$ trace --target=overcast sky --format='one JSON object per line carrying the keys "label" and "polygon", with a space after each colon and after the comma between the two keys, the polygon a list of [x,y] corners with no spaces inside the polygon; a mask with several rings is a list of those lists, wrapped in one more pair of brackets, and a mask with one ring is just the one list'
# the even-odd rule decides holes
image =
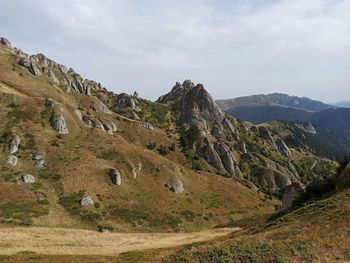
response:
{"label": "overcast sky", "polygon": [[112,91],[131,93],[137,89],[142,97],[153,99],[169,91],[175,82],[190,78],[196,83],[203,83],[215,98],[228,98],[259,93],[283,92],[293,95],[305,96],[330,102],[350,99],[350,0],[148,0],[59,0],[55,1],[39,0],[0,0],[0,34],[10,40],[13,45],[31,54],[41,52],[54,60],[74,69],[84,77],[99,81]]}

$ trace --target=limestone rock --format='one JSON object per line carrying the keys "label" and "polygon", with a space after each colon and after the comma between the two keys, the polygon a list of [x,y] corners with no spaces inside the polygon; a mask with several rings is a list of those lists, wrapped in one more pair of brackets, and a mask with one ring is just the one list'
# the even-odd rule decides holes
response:
{"label": "limestone rock", "polygon": [[31,156],[32,160],[36,161],[41,160],[43,159],[43,155],[39,154],[32,154]]}
{"label": "limestone rock", "polygon": [[93,106],[93,108],[97,111],[107,114],[112,114],[112,110],[111,112],[106,105],[99,100],[96,100],[96,101]]}
{"label": "limestone rock", "polygon": [[258,129],[260,137],[262,137],[264,139],[275,148],[276,148],[276,146],[271,134],[269,130],[264,126],[260,126]]}
{"label": "limestone rock", "polygon": [[18,64],[28,69],[31,67],[31,63],[29,59],[25,57],[23,57],[18,60]]}
{"label": "limestone rock", "polygon": [[178,179],[171,179],[166,182],[165,186],[173,192],[179,194],[184,192],[184,188],[182,182]]}
{"label": "limestone rock", "polygon": [[10,141],[8,147],[8,152],[11,154],[13,154],[17,152],[19,148],[20,142],[20,137],[16,135],[12,135],[10,139]]}
{"label": "limestone rock", "polygon": [[35,167],[40,169],[45,167],[46,162],[42,159],[38,160],[37,160],[35,164]]}
{"label": "limestone rock", "polygon": [[133,96],[134,98],[138,99],[139,95],[140,94],[136,91],[134,91]]}
{"label": "limestone rock", "polygon": [[305,126],[304,127],[306,132],[310,133],[311,134],[316,135],[317,133],[316,129],[315,129],[311,123],[309,123]]}
{"label": "limestone rock", "polygon": [[1,37],[0,40],[0,44],[1,44],[7,47],[7,48],[12,49],[12,45],[11,45],[10,41],[3,37]]}
{"label": "limestone rock", "polygon": [[35,183],[35,179],[34,176],[33,176],[29,174],[26,174],[22,176],[22,178],[23,182],[28,183]]}
{"label": "limestone rock", "polygon": [[290,150],[287,145],[286,145],[282,139],[278,138],[276,139],[276,143],[278,150],[281,154],[289,159],[293,158],[292,157],[291,151]]}
{"label": "limestone rock", "polygon": [[59,134],[67,134],[69,133],[65,119],[63,116],[64,115],[59,115],[53,114],[50,119],[50,123],[53,129]]}
{"label": "limestone rock", "polygon": [[113,184],[118,185],[118,186],[121,185],[121,177],[120,172],[116,169],[111,169],[109,173],[109,175]]}
{"label": "limestone rock", "polygon": [[140,127],[153,131],[154,129],[153,125],[150,123],[147,122],[145,123],[140,124]]}
{"label": "limestone rock", "polygon": [[7,158],[7,159],[6,163],[12,165],[12,166],[16,166],[18,158],[16,157],[18,156],[13,155],[9,155]]}
{"label": "limestone rock", "polygon": [[40,76],[41,74],[41,72],[34,63],[31,63],[30,67],[28,69],[32,74],[36,76]]}
{"label": "limestone rock", "polygon": [[94,205],[94,202],[91,196],[87,196],[83,198],[80,203],[81,203],[81,206],[87,206]]}
{"label": "limestone rock", "polygon": [[68,72],[67,66],[66,68],[64,65],[59,64],[58,66],[60,71],[65,74],[69,73]]}

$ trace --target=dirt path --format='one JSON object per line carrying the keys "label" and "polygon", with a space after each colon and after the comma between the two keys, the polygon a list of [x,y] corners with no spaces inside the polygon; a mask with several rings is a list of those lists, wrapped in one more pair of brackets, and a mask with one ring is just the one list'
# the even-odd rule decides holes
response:
{"label": "dirt path", "polygon": [[213,239],[239,230],[239,228],[230,228],[214,229],[205,231],[189,233],[120,233],[104,234],[93,231],[72,229],[31,227],[32,228],[0,228],[0,255],[11,255],[23,251],[31,251],[39,254],[52,255],[116,255],[125,252],[140,250],[173,247],[181,245]]}

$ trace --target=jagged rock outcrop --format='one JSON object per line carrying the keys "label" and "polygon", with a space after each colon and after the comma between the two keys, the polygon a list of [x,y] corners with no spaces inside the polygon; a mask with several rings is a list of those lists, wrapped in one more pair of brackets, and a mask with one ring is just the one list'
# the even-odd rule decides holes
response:
{"label": "jagged rock outcrop", "polygon": [[310,133],[311,134],[316,135],[317,133],[316,129],[314,127],[311,123],[308,123],[308,124],[304,126],[306,132]]}
{"label": "jagged rock outcrop", "polygon": [[17,152],[19,148],[20,142],[21,141],[19,136],[14,134],[10,137],[10,138],[8,146],[8,152],[11,154],[13,154]]}
{"label": "jagged rock outcrop", "polygon": [[277,138],[276,141],[276,143],[278,150],[281,154],[289,159],[293,158],[292,157],[291,151],[290,150],[283,140],[279,138]]}
{"label": "jagged rock outcrop", "polygon": [[65,119],[63,115],[58,115],[54,113],[53,113],[50,119],[50,123],[53,129],[59,134],[67,134],[69,133],[67,125]]}
{"label": "jagged rock outcrop", "polygon": [[298,198],[305,192],[305,188],[304,185],[298,182],[293,182],[293,183],[285,187],[282,191],[283,192],[282,199],[282,209],[285,209],[291,207],[294,201]]}
{"label": "jagged rock outcrop", "polygon": [[28,183],[35,183],[35,179],[33,175],[29,174],[26,174],[22,176],[22,178],[23,182]]}
{"label": "jagged rock outcrop", "polygon": [[116,169],[111,169],[109,173],[109,175],[113,184],[118,185],[118,186],[121,185],[121,177],[120,172]]}
{"label": "jagged rock outcrop", "polygon": [[78,119],[82,121],[83,117],[83,116],[82,112],[78,109],[77,109],[73,111],[75,112],[74,113],[78,118]]}
{"label": "jagged rock outcrop", "polygon": [[235,143],[234,139],[238,137],[238,133],[231,122],[237,123],[235,119],[227,117],[225,113],[220,109],[201,83],[195,86],[191,80],[185,80],[183,84],[176,83],[171,92],[159,98],[157,102],[164,103],[168,103],[172,105],[173,109],[179,112],[179,118],[188,134],[188,138],[192,138],[190,148],[194,149],[197,154],[220,171],[225,171],[233,176],[236,176],[235,167],[235,163],[234,150],[233,146]]}
{"label": "jagged rock outcrop", "polygon": [[170,179],[166,182],[165,186],[173,192],[179,194],[184,192],[185,191],[184,187],[182,183],[179,179]]}
{"label": "jagged rock outcrop", "polygon": [[96,82],[92,80],[84,79],[70,67],[69,71],[64,65],[59,64],[40,53],[35,55],[29,55],[25,53],[20,50],[15,48],[14,50],[17,58],[18,64],[28,69],[32,74],[36,76],[45,75],[52,80],[55,84],[63,87],[69,92],[74,91],[83,94],[87,95],[91,95],[91,90],[106,90],[101,84]]}
{"label": "jagged rock outcrop", "polygon": [[259,136],[266,140],[268,143],[276,149],[277,149],[277,147],[269,130],[264,126],[259,126],[258,128],[258,132]]}
{"label": "jagged rock outcrop", "polygon": [[82,207],[83,206],[87,206],[94,205],[94,202],[91,196],[87,196],[83,198],[80,203]]}
{"label": "jagged rock outcrop", "polygon": [[17,165],[17,160],[18,160],[17,156],[13,155],[9,155],[6,160],[6,163],[10,165],[15,166]]}

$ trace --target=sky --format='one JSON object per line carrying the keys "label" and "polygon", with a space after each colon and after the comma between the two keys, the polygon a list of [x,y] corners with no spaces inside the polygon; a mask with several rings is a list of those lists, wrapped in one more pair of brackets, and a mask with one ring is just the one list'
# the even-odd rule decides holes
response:
{"label": "sky", "polygon": [[58,62],[74,69],[84,77],[98,81],[116,93],[138,91],[142,97],[153,100],[169,91],[176,81],[190,79],[196,83],[202,83],[216,99],[231,98],[246,95],[279,92],[331,102],[350,100],[350,0],[146,0],[59,0],[55,1],[39,0],[0,0],[0,35],[10,40],[13,45],[30,54],[41,53]]}

